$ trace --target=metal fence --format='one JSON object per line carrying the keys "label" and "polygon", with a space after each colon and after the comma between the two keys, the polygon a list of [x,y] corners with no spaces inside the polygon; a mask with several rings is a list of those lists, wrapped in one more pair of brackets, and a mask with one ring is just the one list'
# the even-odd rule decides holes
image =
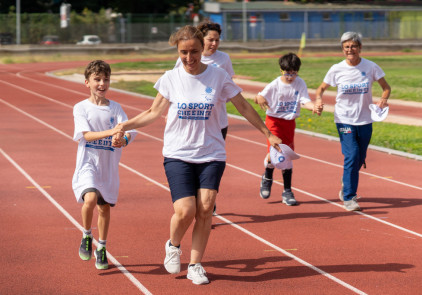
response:
{"label": "metal fence", "polygon": [[[60,14],[23,14],[21,18],[21,44],[39,44],[44,35],[54,35],[58,36],[62,44],[75,44],[83,35],[92,34],[100,36],[103,43],[146,43],[160,41],[167,41],[172,32],[187,24],[193,24],[193,22],[182,15],[136,14],[121,15],[110,19],[103,15],[93,14],[87,16],[72,14],[68,28],[60,28]],[[402,39],[413,40],[422,39],[422,12],[396,13],[392,12],[382,21],[375,21],[370,23],[362,21],[344,21],[293,23],[277,21],[273,22],[258,18],[252,27],[247,21],[247,40],[273,40],[300,39],[302,32],[306,32],[308,39],[336,39],[345,31],[349,30],[361,32],[365,38],[377,40],[398,40]],[[222,25],[223,29],[222,39],[228,41],[244,41],[244,27],[245,23],[241,18],[227,17]],[[5,44],[10,43],[10,34],[13,44],[16,37],[16,14],[0,14],[0,36],[9,36],[8,40],[0,43]]]}

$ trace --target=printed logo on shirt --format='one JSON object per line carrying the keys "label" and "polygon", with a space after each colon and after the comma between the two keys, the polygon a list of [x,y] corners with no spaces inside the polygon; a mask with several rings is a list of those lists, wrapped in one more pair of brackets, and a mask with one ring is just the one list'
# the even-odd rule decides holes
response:
{"label": "printed logo on shirt", "polygon": [[178,113],[178,119],[193,120],[208,120],[211,115],[214,104],[206,103],[177,103]]}
{"label": "printed logo on shirt", "polygon": [[[355,83],[343,85],[341,85],[341,92],[344,94],[363,94],[368,93],[369,89],[369,82],[364,82],[360,83]],[[364,72],[361,73],[364,74]]]}
{"label": "printed logo on shirt", "polygon": [[294,100],[288,101],[279,101],[276,107],[276,113],[295,113],[297,112],[298,100],[299,92],[297,89],[294,93]]}
{"label": "printed logo on shirt", "polygon": [[108,137],[90,142],[87,142],[85,146],[86,148],[99,149],[106,150],[114,152],[115,148],[113,147],[112,146],[112,136],[111,136],[109,137]]}
{"label": "printed logo on shirt", "polygon": [[217,63],[212,63],[211,66],[215,67],[219,67]]}
{"label": "printed logo on shirt", "polygon": [[210,101],[214,99],[215,93],[215,89],[214,89],[211,87],[207,86],[205,89],[205,94],[203,94],[204,97],[206,101]]}
{"label": "printed logo on shirt", "polygon": [[361,72],[361,75],[364,77],[366,77],[366,72]]}
{"label": "printed logo on shirt", "polygon": [[351,127],[342,127],[340,128],[339,129],[340,133],[347,134],[351,134],[352,132]]}

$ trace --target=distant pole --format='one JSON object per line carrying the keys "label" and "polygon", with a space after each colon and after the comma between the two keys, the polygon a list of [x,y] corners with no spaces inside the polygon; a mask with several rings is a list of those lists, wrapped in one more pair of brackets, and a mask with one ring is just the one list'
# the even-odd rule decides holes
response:
{"label": "distant pole", "polygon": [[243,0],[242,5],[242,12],[243,30],[243,42],[247,42],[247,11],[246,2],[248,2],[248,0]]}
{"label": "distant pole", "polygon": [[16,44],[19,45],[21,44],[21,19],[20,14],[21,10],[20,5],[20,0],[16,0]]}

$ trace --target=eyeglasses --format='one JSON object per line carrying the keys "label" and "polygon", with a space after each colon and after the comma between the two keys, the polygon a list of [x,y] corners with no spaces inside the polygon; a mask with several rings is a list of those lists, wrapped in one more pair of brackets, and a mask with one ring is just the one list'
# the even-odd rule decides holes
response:
{"label": "eyeglasses", "polygon": [[355,50],[359,48],[359,45],[352,45],[350,46],[344,46],[343,49],[346,50],[351,50],[349,49]]}
{"label": "eyeglasses", "polygon": [[282,72],[281,70],[282,76],[288,77],[292,78],[297,76],[299,74],[296,72],[291,73],[287,73],[287,72],[282,70]]}

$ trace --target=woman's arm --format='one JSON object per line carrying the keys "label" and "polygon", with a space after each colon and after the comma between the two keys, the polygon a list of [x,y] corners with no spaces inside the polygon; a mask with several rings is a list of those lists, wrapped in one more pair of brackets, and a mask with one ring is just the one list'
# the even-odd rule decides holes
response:
{"label": "woman's arm", "polygon": [[380,99],[376,104],[381,108],[388,106],[388,105],[387,101],[391,93],[391,88],[389,85],[386,81],[384,77],[377,81],[382,88],[383,90],[382,95]]}
{"label": "woman's arm", "polygon": [[231,101],[236,108],[251,124],[265,135],[269,141],[271,145],[280,151],[278,144],[282,143],[281,139],[272,134],[266,126],[262,120],[259,115],[251,105],[244,98],[239,92],[235,97],[231,98]]}
{"label": "woman's arm", "polygon": [[114,136],[114,135],[118,134],[121,130],[121,128],[117,125],[112,129],[101,131],[96,132],[92,131],[83,132],[83,136],[86,141],[89,142],[90,142],[108,137]]}
{"label": "woman's arm", "polygon": [[328,89],[330,85],[324,82],[322,82],[320,86],[317,88],[316,93],[316,99],[315,104],[317,105],[321,105],[322,103],[322,96],[324,92]]}
{"label": "woman's arm", "polygon": [[152,123],[159,117],[160,117],[169,104],[169,101],[163,97],[159,92],[153,102],[152,106],[147,110],[141,113],[135,117],[123,123],[122,122],[123,131],[134,129],[146,126]]}

